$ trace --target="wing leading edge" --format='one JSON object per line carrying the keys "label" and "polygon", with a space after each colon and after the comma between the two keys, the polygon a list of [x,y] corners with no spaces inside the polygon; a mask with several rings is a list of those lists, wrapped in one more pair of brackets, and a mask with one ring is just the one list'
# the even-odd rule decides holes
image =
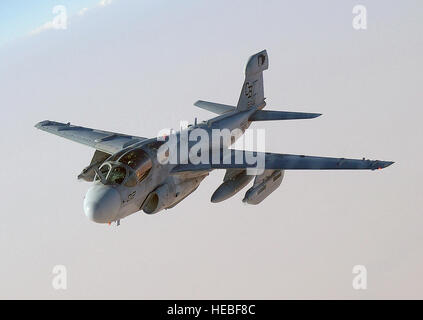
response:
{"label": "wing leading edge", "polygon": [[387,167],[395,162],[387,161],[360,159],[356,159],[336,158],[285,154],[267,153],[262,153],[249,151],[235,150],[231,150],[223,161],[223,154],[221,154],[219,163],[213,163],[210,160],[208,164],[178,164],[173,170],[173,172],[195,171],[202,171],[216,169],[231,169],[256,168],[259,161],[253,162],[250,160],[259,157],[264,157],[264,169],[302,170],[371,170],[382,169]]}
{"label": "wing leading edge", "polygon": [[133,136],[117,133],[72,125],[68,122],[67,124],[46,120],[35,125],[36,128],[62,137],[88,146],[109,154],[113,154],[133,144],[148,139],[141,137]]}

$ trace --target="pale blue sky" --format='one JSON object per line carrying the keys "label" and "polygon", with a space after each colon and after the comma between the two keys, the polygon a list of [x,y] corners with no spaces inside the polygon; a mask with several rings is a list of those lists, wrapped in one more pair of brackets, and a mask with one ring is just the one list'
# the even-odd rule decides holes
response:
{"label": "pale blue sky", "polygon": [[54,18],[52,11],[56,5],[63,5],[66,7],[69,18],[70,17],[78,13],[83,8],[94,8],[101,0],[49,0],[37,1],[15,0],[6,0],[0,2],[0,46],[14,40],[18,39],[27,35],[33,30]]}

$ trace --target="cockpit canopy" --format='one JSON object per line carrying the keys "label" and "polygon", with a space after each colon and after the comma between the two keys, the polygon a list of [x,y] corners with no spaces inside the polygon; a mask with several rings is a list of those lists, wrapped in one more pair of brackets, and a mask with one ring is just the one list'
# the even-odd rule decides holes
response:
{"label": "cockpit canopy", "polygon": [[111,158],[103,163],[99,169],[99,173],[102,177],[97,174],[96,176],[96,180],[100,180],[106,184],[115,184],[119,185],[124,184],[125,186],[132,187],[136,185],[147,177],[152,167],[152,161],[146,152],[141,149],[134,149],[127,152],[122,155],[120,154]]}

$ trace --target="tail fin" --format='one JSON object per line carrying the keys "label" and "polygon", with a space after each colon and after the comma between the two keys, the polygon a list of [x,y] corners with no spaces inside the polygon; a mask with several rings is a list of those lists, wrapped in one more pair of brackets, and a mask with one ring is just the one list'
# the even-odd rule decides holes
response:
{"label": "tail fin", "polygon": [[237,110],[241,111],[249,109],[253,107],[257,107],[261,109],[265,106],[264,97],[263,75],[263,71],[268,69],[268,59],[267,52],[268,51],[264,50],[250,57],[246,65],[245,70],[245,79],[237,106]]}

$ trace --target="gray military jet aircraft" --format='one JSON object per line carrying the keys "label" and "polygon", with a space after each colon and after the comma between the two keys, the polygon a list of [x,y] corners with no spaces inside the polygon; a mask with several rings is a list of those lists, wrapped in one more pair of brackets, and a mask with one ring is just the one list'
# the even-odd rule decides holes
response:
{"label": "gray military jet aircraft", "polygon": [[[210,198],[215,203],[228,199],[242,189],[254,179],[253,185],[246,193],[243,201],[249,204],[258,204],[279,187],[282,181],[285,170],[372,170],[385,168],[394,162],[376,160],[335,158],[243,151],[228,148],[245,132],[252,122],[259,121],[301,119],[317,118],[321,114],[262,110],[266,106],[263,85],[263,71],[268,69],[268,56],[265,50],[250,57],[245,67],[245,79],[237,106],[232,106],[198,100],[194,105],[218,114],[215,118],[193,125],[164,137],[146,138],[76,126],[47,120],[36,124],[36,128],[89,146],[96,149],[90,164],[81,173],[77,178],[94,182],[84,198],[84,211],[88,218],[98,223],[119,222],[125,217],[141,210],[148,214],[154,214],[164,209],[172,208],[197,189],[202,180],[214,169],[227,169],[223,182]],[[206,142],[205,149],[199,149],[197,139],[188,139],[185,153],[179,151],[176,161],[169,162],[171,150],[169,142],[173,136],[177,147],[182,147],[185,133],[193,132],[201,130],[211,136],[213,130],[238,130],[239,135],[231,135],[229,140],[219,139],[219,144]],[[259,171],[257,164],[247,159],[258,159],[259,156],[264,160]],[[202,156],[203,150],[210,151],[201,161],[191,155]],[[256,169],[255,175],[251,175],[250,169]]]}

